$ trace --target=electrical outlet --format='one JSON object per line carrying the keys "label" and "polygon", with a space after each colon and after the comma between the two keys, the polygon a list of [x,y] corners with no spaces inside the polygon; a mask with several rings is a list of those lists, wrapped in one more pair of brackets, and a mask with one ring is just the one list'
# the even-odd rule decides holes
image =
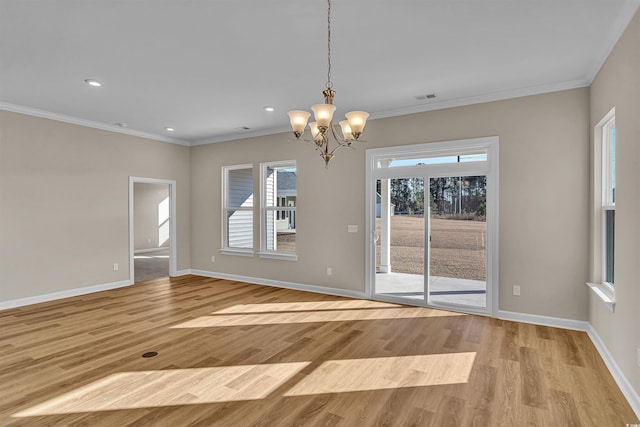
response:
{"label": "electrical outlet", "polygon": [[119,265],[116,263],[113,264],[113,269],[114,271],[118,271],[119,269]]}
{"label": "electrical outlet", "polygon": [[516,296],[520,296],[521,294],[521,287],[518,285],[514,285],[513,288],[513,295]]}
{"label": "electrical outlet", "polygon": [[348,225],[348,232],[351,233],[357,233],[358,231],[358,225]]}
{"label": "electrical outlet", "polygon": [[215,256],[211,256],[211,262],[214,263],[215,263]]}
{"label": "electrical outlet", "polygon": [[332,269],[331,267],[327,267],[326,272],[327,276],[332,276]]}

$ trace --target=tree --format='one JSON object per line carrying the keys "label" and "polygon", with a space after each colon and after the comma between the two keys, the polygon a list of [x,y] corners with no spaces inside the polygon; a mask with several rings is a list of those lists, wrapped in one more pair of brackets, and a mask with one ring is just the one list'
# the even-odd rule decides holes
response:
{"label": "tree", "polygon": [[409,183],[409,179],[403,178],[401,179],[391,179],[391,203],[395,205],[395,210],[398,214],[398,212],[408,212],[410,209],[411,195],[411,191]]}
{"label": "tree", "polygon": [[410,187],[412,194],[412,207],[413,213],[423,214],[425,210],[424,201],[424,178],[419,177],[415,177],[410,179]]}

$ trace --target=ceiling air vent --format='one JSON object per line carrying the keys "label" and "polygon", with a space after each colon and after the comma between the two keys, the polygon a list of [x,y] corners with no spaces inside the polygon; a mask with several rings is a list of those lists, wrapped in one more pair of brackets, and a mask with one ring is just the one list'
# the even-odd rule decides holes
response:
{"label": "ceiling air vent", "polygon": [[415,99],[418,100],[424,100],[437,98],[435,94],[427,94],[425,95],[421,95],[415,96]]}

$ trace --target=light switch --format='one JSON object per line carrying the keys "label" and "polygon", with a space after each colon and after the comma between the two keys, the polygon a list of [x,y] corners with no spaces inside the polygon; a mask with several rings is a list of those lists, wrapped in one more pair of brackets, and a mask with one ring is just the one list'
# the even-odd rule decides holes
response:
{"label": "light switch", "polygon": [[358,231],[358,225],[348,225],[348,232],[351,233],[357,233]]}

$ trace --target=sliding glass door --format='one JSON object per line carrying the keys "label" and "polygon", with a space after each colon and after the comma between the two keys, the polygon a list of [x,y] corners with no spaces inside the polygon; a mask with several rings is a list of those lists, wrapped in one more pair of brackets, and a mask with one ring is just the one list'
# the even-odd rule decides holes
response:
{"label": "sliding glass door", "polygon": [[376,266],[375,283],[376,293],[397,298],[424,301],[425,291],[425,255],[426,251],[425,240],[426,222],[425,224],[424,187],[425,178],[420,177],[376,180]]}
{"label": "sliding glass door", "polygon": [[367,223],[371,233],[371,242],[368,246],[367,291],[372,298],[466,311],[492,314],[497,301],[495,289],[497,266],[497,175],[492,168],[497,168],[497,141],[492,138],[484,138],[456,146],[449,143],[424,144],[416,146],[368,150],[368,202]]}
{"label": "sliding glass door", "polygon": [[469,306],[481,309],[486,309],[487,247],[486,197],[487,187],[487,175],[479,176],[444,176],[429,178],[430,198],[429,234],[428,251],[429,256],[428,287],[429,302],[433,304],[452,304]]}

